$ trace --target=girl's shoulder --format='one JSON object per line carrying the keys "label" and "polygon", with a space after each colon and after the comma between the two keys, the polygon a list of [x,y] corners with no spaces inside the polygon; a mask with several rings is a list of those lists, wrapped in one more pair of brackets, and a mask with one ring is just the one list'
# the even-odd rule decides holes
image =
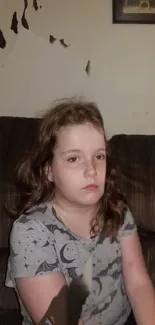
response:
{"label": "girl's shoulder", "polygon": [[46,202],[35,206],[29,210],[25,213],[22,214],[14,221],[12,231],[17,232],[21,231],[24,232],[28,232],[33,229],[37,231],[38,230],[44,232],[49,232],[49,230],[51,234],[53,228],[54,230],[57,225],[58,221],[56,217],[53,212],[52,205],[48,202]]}
{"label": "girl's shoulder", "polygon": [[47,220],[51,221],[53,214],[52,215],[52,210],[50,210],[50,206],[49,202],[46,202],[35,206],[19,216],[15,221],[16,223],[21,222],[21,223],[25,221],[36,219],[43,221],[43,220]]}
{"label": "girl's shoulder", "polygon": [[[9,269],[9,277],[12,278],[22,277],[33,276],[45,273],[50,273],[54,271],[60,273],[59,262],[56,255],[55,249],[56,243],[55,223],[54,217],[47,203],[39,205],[28,211],[27,213],[23,214],[14,222],[10,236],[10,246]],[[11,287],[13,284],[11,281]]]}

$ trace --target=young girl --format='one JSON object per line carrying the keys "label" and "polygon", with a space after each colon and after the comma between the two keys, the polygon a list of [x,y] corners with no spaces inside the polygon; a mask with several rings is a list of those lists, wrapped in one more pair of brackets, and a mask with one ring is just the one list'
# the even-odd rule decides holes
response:
{"label": "young girl", "polygon": [[20,166],[18,172],[18,183],[21,190],[21,194],[16,203],[14,214],[18,217],[13,226],[10,239],[11,250],[8,266],[6,285],[14,287],[17,292],[23,317],[23,325],[34,324],[39,324],[54,297],[56,297],[64,285],[70,283],[72,279],[82,276],[87,262],[91,256],[93,269],[91,290],[82,310],[80,324],[87,325],[116,325],[133,324],[131,318],[131,306],[138,325],[155,325],[155,293],[145,267],[135,223],[122,195],[117,191],[114,176],[114,170],[110,170],[108,162],[109,158],[102,117],[99,111],[94,103],[77,102],[71,101],[61,102],[44,116],[39,130],[37,143],[31,154]]}

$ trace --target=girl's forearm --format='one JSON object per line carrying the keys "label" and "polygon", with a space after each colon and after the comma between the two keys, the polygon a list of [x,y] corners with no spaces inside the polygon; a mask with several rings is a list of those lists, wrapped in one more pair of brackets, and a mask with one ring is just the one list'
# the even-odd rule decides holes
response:
{"label": "girl's forearm", "polygon": [[149,282],[145,286],[133,289],[132,291],[133,292],[129,294],[130,298],[130,300],[133,310],[137,325],[155,325],[155,292],[151,282]]}

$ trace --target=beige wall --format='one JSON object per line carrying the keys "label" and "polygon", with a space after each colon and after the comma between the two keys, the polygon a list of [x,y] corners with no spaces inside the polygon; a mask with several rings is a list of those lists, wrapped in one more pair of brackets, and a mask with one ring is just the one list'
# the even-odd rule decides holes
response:
{"label": "beige wall", "polygon": [[[18,36],[9,30],[13,11],[17,11],[17,17],[21,17],[23,10],[23,1],[15,0],[6,5],[6,0],[2,0],[0,6],[1,28],[5,34],[8,43],[5,50],[0,49],[0,115],[31,116],[38,114],[44,109],[48,108],[52,100],[68,96],[83,96],[87,99],[94,100],[98,103],[103,114],[108,135],[121,132],[128,133],[139,133],[150,134],[155,132],[155,25],[112,25],[111,0],[37,0],[43,7],[36,12],[32,7],[33,0],[29,0],[29,5],[26,16],[30,26],[29,32],[20,25]],[[91,60],[91,75],[87,76],[85,69],[88,60]],[[65,49],[59,41],[63,37],[67,43],[72,45]],[[58,39],[52,45],[48,41],[50,33]]]}

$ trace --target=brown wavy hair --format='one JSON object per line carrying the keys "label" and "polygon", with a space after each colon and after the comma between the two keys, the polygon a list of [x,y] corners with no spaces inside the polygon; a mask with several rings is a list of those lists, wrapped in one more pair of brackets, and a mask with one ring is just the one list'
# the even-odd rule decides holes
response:
{"label": "brown wavy hair", "polygon": [[[90,123],[98,128],[102,128],[105,134],[103,119],[101,114],[95,103],[89,102],[70,100],[65,100],[59,102],[43,116],[36,139],[36,143],[29,154],[20,164],[17,169],[16,180],[16,187],[19,194],[11,205],[10,208],[10,213],[15,217],[17,217],[23,213],[29,213],[28,211],[38,205],[47,201],[51,200],[54,194],[54,184],[49,181],[47,177],[47,169],[51,164],[53,159],[54,151],[57,139],[57,134],[61,128],[71,125]],[[92,220],[91,229],[91,234],[95,234],[100,231],[105,236],[110,236],[114,239],[116,236],[118,230],[123,223],[126,209],[126,202],[124,196],[119,188],[119,175],[117,169],[111,165],[109,148],[105,137],[107,149],[107,170],[106,175],[105,190],[97,216]],[[102,220],[100,216],[103,216]]]}

